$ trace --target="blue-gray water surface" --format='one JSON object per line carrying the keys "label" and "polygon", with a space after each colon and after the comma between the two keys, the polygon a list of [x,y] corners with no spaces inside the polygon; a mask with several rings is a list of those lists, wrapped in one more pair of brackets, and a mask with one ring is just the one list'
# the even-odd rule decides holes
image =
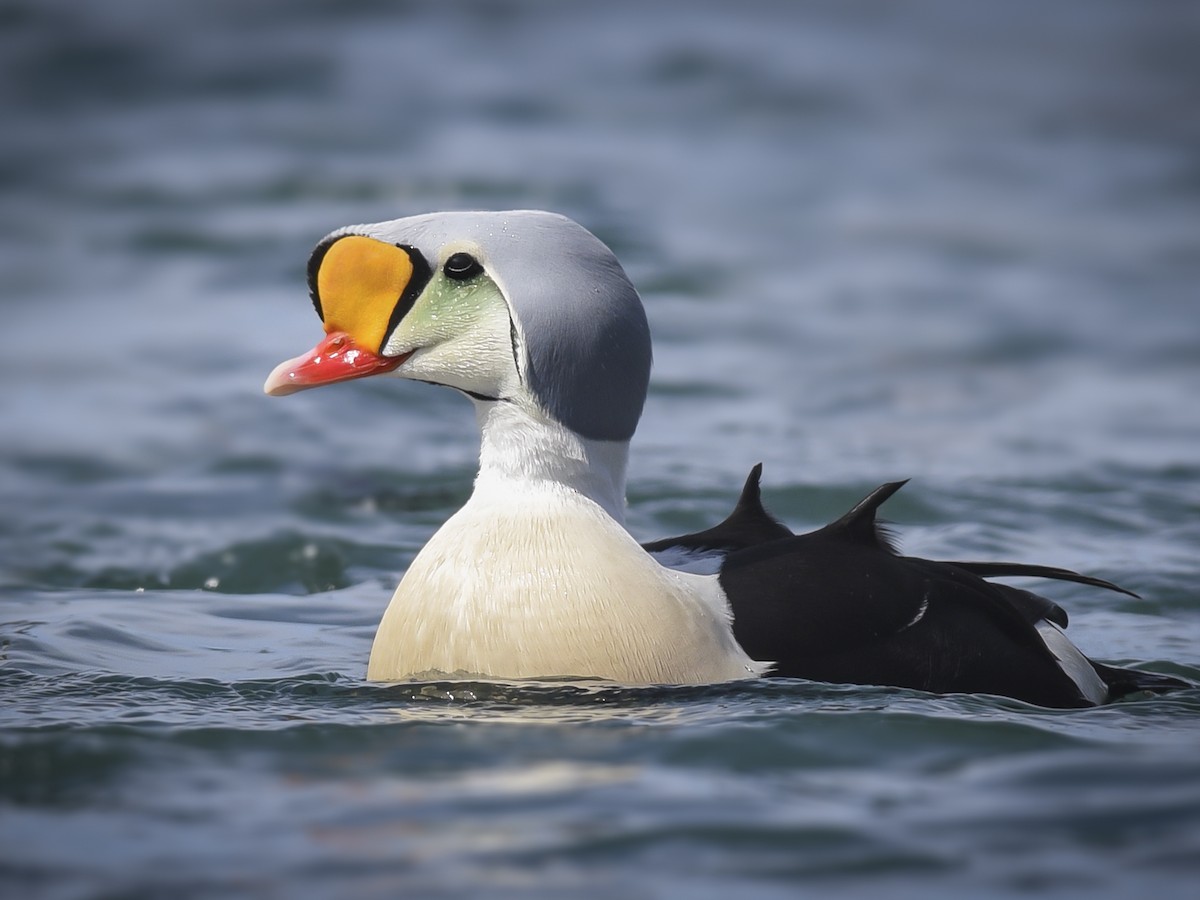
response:
{"label": "blue-gray water surface", "polygon": [[445,208],[549,207],[578,219],[614,247],[644,296],[657,344],[652,390],[630,463],[629,525],[642,540],[710,525],[728,511],[751,464],[763,461],[767,504],[796,530],[822,524],[883,480],[914,479],[886,508],[910,554],[1061,564],[1125,584],[1143,600],[1058,582],[1043,589],[1072,613],[1071,634],[1088,654],[1200,681],[1200,13],[1185,2],[1014,2],[464,3],[8,0],[0,7],[0,293],[6,331],[0,374],[0,895],[7,897],[677,897],[908,896],[1192,897],[1200,875],[1200,689],[1069,713],[998,699],[786,681],[708,688],[616,689],[584,684],[371,684],[363,678],[374,626],[413,554],[470,493],[477,443],[469,404],[450,392],[382,377],[278,400],[260,394],[266,372],[320,336],[303,281],[309,248],[335,226]]}

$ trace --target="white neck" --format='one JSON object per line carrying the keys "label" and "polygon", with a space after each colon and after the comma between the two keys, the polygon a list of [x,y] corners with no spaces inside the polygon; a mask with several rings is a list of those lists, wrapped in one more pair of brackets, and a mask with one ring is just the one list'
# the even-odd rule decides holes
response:
{"label": "white neck", "polygon": [[513,402],[474,401],[481,434],[480,467],[475,486],[476,495],[484,495],[496,490],[510,492],[530,483],[549,482],[561,485],[595,502],[617,522],[624,525],[625,483],[629,446],[627,441],[600,441],[583,438],[537,411]]}

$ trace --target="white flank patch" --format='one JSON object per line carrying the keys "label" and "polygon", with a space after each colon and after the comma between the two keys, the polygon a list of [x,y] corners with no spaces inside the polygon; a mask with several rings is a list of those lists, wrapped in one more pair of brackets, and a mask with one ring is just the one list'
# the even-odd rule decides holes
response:
{"label": "white flank patch", "polygon": [[1043,619],[1037,623],[1037,629],[1047,647],[1054,656],[1064,673],[1074,681],[1085,698],[1097,705],[1105,703],[1108,697],[1108,688],[1084,655],[1069,639],[1061,629],[1053,623]]}

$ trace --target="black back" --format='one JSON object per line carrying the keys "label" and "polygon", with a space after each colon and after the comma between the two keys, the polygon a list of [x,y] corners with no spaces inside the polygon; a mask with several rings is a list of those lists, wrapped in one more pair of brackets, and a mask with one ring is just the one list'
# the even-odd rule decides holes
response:
{"label": "black back", "polygon": [[[906,482],[883,484],[835,522],[809,534],[795,535],[773,519],[762,506],[759,488],[761,465],[752,471],[732,516],[712,529],[646,546],[722,547],[729,550],[718,576],[732,610],[735,638],[752,659],[774,662],[771,675],[831,682],[899,686],[941,693],[961,692],[1003,695],[1050,707],[1079,707],[1092,705],[1050,652],[1035,626],[1044,620],[1065,628],[1068,616],[1056,603],[1030,592],[984,580],[986,576],[1030,576],[1059,579],[1130,593],[1106,581],[1059,568],[1003,562],[942,562],[898,555],[892,535],[877,519],[878,508]],[[1092,664],[1114,697],[1132,690],[1163,690],[1186,685],[1173,678]]]}

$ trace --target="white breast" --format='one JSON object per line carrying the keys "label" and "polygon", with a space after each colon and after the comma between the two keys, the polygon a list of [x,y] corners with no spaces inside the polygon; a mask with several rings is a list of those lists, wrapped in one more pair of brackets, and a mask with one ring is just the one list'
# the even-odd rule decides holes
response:
{"label": "white breast", "polygon": [[536,482],[475,491],[469,503],[443,526],[417,556],[394,595],[377,632],[367,673],[371,680],[398,680],[437,673],[501,678],[566,677],[602,678],[625,684],[708,683],[753,677],[766,667],[749,659],[733,639],[726,602],[715,579],[672,571],[660,566],[595,502],[558,483]]}

